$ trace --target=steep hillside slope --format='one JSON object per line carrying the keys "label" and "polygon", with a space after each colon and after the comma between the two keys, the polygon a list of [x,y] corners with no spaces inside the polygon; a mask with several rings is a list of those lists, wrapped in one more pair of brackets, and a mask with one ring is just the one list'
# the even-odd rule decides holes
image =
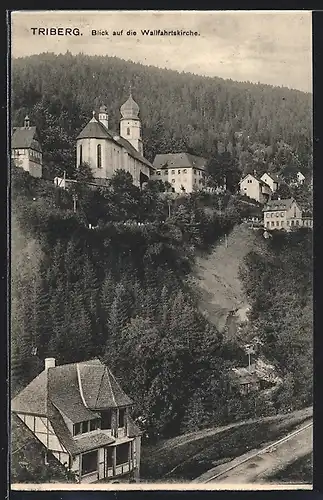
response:
{"label": "steep hillside slope", "polygon": [[230,323],[234,327],[234,318],[242,320],[246,320],[246,313],[248,309],[248,304],[243,292],[242,285],[238,277],[239,267],[245,255],[254,248],[256,240],[259,239],[258,231],[254,231],[245,224],[235,226],[226,239],[222,238],[221,242],[216,246],[210,255],[197,258],[196,266],[194,276],[194,284],[198,290],[199,302],[201,310],[205,312],[210,321],[221,331]]}

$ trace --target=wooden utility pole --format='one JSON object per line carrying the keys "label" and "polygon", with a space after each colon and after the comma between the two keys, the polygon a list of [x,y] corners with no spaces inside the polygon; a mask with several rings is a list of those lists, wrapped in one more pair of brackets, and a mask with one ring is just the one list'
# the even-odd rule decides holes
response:
{"label": "wooden utility pole", "polygon": [[73,195],[73,212],[76,213],[77,209],[77,195],[75,192]]}

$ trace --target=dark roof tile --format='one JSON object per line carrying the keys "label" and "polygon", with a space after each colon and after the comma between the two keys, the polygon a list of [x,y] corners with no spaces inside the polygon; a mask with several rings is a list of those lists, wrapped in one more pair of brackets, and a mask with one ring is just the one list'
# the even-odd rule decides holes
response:
{"label": "dark roof tile", "polygon": [[47,399],[48,395],[47,388],[47,377],[48,373],[44,370],[21,391],[18,395],[13,398],[11,405],[12,410],[18,413],[21,411],[26,413],[37,414],[47,416]]}
{"label": "dark roof tile", "polygon": [[77,364],[66,364],[68,365],[57,366],[54,368],[49,368],[49,396],[54,405],[70,420],[75,424],[82,421],[94,419],[100,416],[86,407],[83,402],[80,390],[77,372]]}
{"label": "dark roof tile", "polygon": [[28,148],[33,149],[39,152],[42,152],[42,149],[38,139],[36,127],[27,127],[29,128],[22,127],[18,127],[14,129],[11,140],[11,145],[12,149],[19,149]]}
{"label": "dark roof tile", "polygon": [[292,204],[295,200],[292,198],[289,199],[273,200],[268,201],[263,209],[263,211],[287,210],[291,207]]}
{"label": "dark roof tile", "polygon": [[154,160],[153,164],[155,168],[175,168],[179,167],[196,168],[203,169],[207,161],[205,158],[201,157],[185,152],[179,153],[157,154]]}

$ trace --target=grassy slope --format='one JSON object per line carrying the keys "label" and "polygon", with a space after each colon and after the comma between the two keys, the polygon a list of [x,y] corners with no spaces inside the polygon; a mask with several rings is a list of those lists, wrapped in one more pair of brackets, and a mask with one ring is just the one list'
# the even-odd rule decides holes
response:
{"label": "grassy slope", "polygon": [[221,331],[225,325],[227,317],[229,311],[240,309],[243,310],[248,306],[246,299],[243,293],[242,286],[238,276],[239,267],[245,255],[254,248],[255,242],[257,238],[257,232],[249,228],[244,224],[234,227],[233,231],[228,235],[226,247],[224,237],[221,241],[214,249],[210,255],[198,258],[195,273],[195,283],[199,292],[200,300],[200,308],[207,313],[210,321]]}
{"label": "grassy slope", "polygon": [[213,433],[208,429],[170,439],[157,446],[143,446],[141,468],[142,481],[172,482],[177,481],[190,481],[212,468],[263,444],[280,438],[312,416],[312,409],[310,408],[289,414],[257,419],[239,423],[219,429],[215,428]]}

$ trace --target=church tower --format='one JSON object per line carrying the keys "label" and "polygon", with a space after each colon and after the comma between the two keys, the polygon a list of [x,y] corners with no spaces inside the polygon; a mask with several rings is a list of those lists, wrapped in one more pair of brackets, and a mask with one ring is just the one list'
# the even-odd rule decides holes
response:
{"label": "church tower", "polygon": [[121,106],[120,110],[121,114],[120,127],[120,136],[124,138],[143,156],[143,146],[141,134],[141,123],[139,117],[139,107],[132,97],[131,90],[130,95],[127,101]]}
{"label": "church tower", "polygon": [[105,105],[101,105],[100,109],[99,110],[99,120],[108,130],[108,116],[107,109]]}

